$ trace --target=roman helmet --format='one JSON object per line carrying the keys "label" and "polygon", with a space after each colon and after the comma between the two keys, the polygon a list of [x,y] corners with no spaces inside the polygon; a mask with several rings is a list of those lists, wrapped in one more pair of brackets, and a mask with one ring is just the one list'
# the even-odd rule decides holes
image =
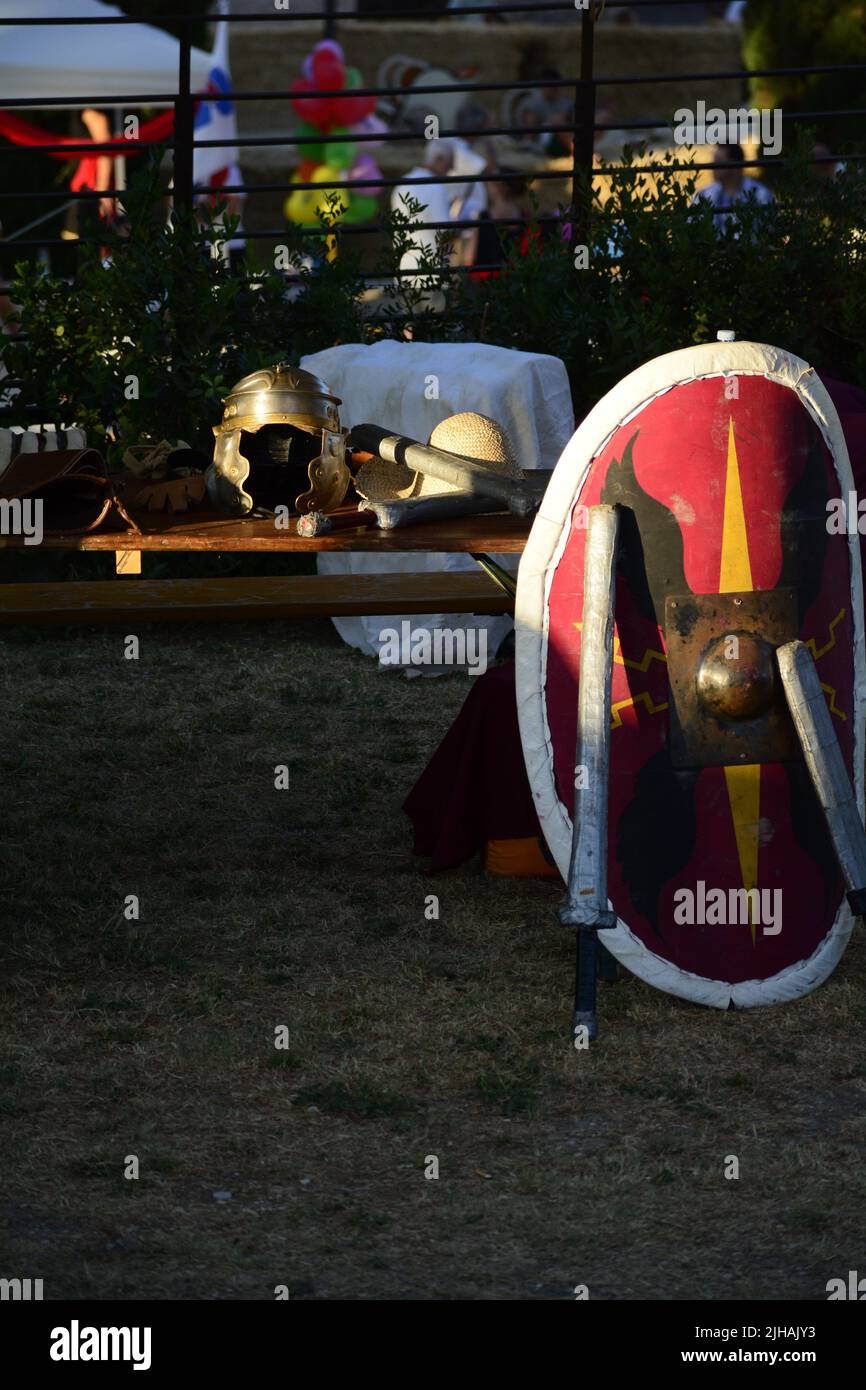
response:
{"label": "roman helmet", "polygon": [[243,377],[224,399],[223,418],[214,428],[215,442],[213,462],[207,473],[208,495],[216,508],[239,516],[251,512],[254,507],[273,510],[280,505],[288,505],[290,512],[327,511],[341,505],[351,479],[345,459],[347,432],[340,427],[339,401],[320,378],[285,361]]}

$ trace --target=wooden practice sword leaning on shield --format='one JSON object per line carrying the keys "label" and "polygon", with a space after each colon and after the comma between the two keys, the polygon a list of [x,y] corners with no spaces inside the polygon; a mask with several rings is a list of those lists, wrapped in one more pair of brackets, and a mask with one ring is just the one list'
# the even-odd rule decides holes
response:
{"label": "wooden practice sword leaning on shield", "polygon": [[[601,505],[589,509],[585,558],[584,601],[575,765],[574,831],[566,900],[558,912],[561,923],[578,929],[573,1029],[576,1035],[583,1029],[588,1040],[598,1037],[596,1002],[598,930],[617,926],[617,916],[609,907],[607,885],[608,793],[617,546],[619,531],[619,508]],[[811,650],[800,640],[777,648],[776,659],[786,699],[814,789],[824,814],[845,880],[849,905],[857,917],[866,915],[866,836]]]}

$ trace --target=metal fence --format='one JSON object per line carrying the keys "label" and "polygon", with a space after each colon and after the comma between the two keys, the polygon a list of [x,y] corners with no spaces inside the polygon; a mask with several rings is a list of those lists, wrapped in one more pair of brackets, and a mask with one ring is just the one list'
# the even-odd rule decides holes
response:
{"label": "metal fence", "polygon": [[[583,242],[590,211],[592,175],[612,174],[618,165],[592,165],[596,133],[617,129],[648,130],[670,125],[669,117],[621,123],[597,120],[598,93],[614,87],[734,80],[744,84],[752,77],[791,76],[866,71],[866,64],[850,64],[615,76],[599,76],[595,70],[594,38],[598,17],[620,9],[634,11],[659,9],[654,0],[537,0],[531,4],[477,4],[452,10],[443,5],[423,8],[424,20],[443,19],[559,15],[580,24],[580,71],[557,79],[545,79],[544,87],[564,89],[573,95],[572,118],[567,128],[573,144],[571,167],[571,238]],[[178,210],[191,208],[199,196],[214,192],[211,187],[194,183],[194,151],[229,144],[240,148],[328,143],[334,136],[320,135],[239,136],[229,142],[195,138],[196,93],[191,88],[192,33],[202,16],[168,14],[151,17],[148,22],[170,22],[180,28],[178,78],[172,139],[160,143],[173,152],[173,188],[167,190]],[[423,203],[424,185],[480,183],[502,179],[500,171],[460,174],[328,181],[328,185],[312,182],[241,183],[221,186],[221,193],[251,195],[277,192],[380,189],[417,185],[418,200]],[[313,21],[322,25],[322,36],[336,36],[356,21],[412,19],[405,7],[377,11],[375,15],[339,12],[333,0],[326,0],[325,11],[289,10],[223,16],[232,25],[267,22],[278,26]],[[456,92],[466,95],[539,89],[536,79],[523,81],[477,81],[414,87],[414,94]],[[134,108],[170,102],[164,93],[126,93],[96,96],[83,94],[73,103],[81,106]],[[114,25],[141,24],[141,19],[128,17],[80,18],[71,13],[67,18],[0,19],[0,27],[25,22],[34,26]],[[71,195],[65,190],[20,191],[8,186],[0,190],[0,203],[23,199],[69,204]],[[80,243],[52,236],[24,236],[19,233],[0,240],[0,244],[30,249],[81,244],[98,238],[82,238]],[[40,153],[117,153],[116,146],[84,142],[39,145]],[[782,119],[790,122],[862,117],[866,110],[839,110],[783,113]],[[297,95],[289,91],[232,91],[233,102],[264,101],[287,102]],[[353,143],[419,141],[417,132],[396,130],[380,135],[352,134]],[[71,105],[69,97],[1,100],[4,109]],[[700,170],[719,166],[714,162],[686,160],[681,162],[641,165],[645,174],[673,169]],[[404,97],[403,87],[367,86],[351,89],[351,96]],[[415,222],[417,230],[467,230],[478,224],[459,219],[447,222]],[[569,170],[537,168],[522,175],[531,183],[569,178]],[[123,198],[124,189],[82,190],[74,198],[83,203],[105,197]],[[382,231],[378,223],[339,227],[339,237]],[[527,132],[512,124],[487,128],[483,134],[519,137]],[[244,232],[247,238],[284,238],[286,227]],[[694,7],[699,0],[667,0],[666,9]],[[3,144],[4,152],[33,155],[33,148]],[[534,134],[563,132],[563,125],[534,126]],[[328,234],[322,227],[302,228],[301,235],[314,238]],[[729,161],[724,167],[753,167],[759,160]],[[437,137],[446,140],[462,132],[440,129]],[[50,212],[28,224],[30,230],[50,219]],[[315,94],[326,98],[346,94],[331,90]],[[526,219],[502,219],[511,226],[525,224]],[[836,162],[832,153],[815,162]],[[846,155],[846,159],[862,160],[863,154]],[[464,268],[444,266],[443,273]]]}

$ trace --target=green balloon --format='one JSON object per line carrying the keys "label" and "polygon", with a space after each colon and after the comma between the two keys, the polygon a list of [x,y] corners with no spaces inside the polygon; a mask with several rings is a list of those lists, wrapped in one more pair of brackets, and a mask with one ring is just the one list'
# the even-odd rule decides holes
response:
{"label": "green balloon", "polygon": [[[357,147],[356,142],[349,140],[335,140],[320,148],[324,150],[323,161],[333,168],[342,170],[350,168],[354,161]],[[342,134],[338,130],[335,134]]]}
{"label": "green balloon", "polygon": [[358,223],[374,219],[378,214],[378,202],[376,198],[352,192],[348,208],[343,215],[342,221],[346,223]]}
{"label": "green balloon", "polygon": [[[304,159],[314,159],[318,163],[333,163],[326,157],[328,145],[316,143],[299,143],[296,147]],[[321,133],[312,125],[304,121],[298,121],[294,133],[301,137],[308,137],[317,136]]]}

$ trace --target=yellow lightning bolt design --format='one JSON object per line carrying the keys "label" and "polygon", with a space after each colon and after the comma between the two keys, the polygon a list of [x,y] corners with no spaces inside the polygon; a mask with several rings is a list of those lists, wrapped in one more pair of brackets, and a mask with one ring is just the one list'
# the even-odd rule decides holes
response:
{"label": "yellow lightning bolt design", "polygon": [[[729,430],[719,589],[719,593],[752,591],[753,587],[739,469],[732,416],[729,420]],[[743,885],[748,890],[757,887],[761,765],[757,764],[724,767],[726,784],[733,823]],[[750,899],[750,924],[753,947],[756,940],[756,927],[752,919]]]}
{"label": "yellow lightning bolt design", "polygon": [[[615,632],[613,661],[627,668],[638,670],[642,673],[646,673],[651,662],[655,660],[667,664],[667,654],[656,649],[647,648],[640,661],[623,656],[621,649],[621,640]],[[578,631],[582,631],[582,621],[577,621],[573,624]]]}
{"label": "yellow lightning bolt design", "polygon": [[613,661],[626,667],[646,673],[651,662],[655,660],[667,664],[667,658],[666,653],[653,649],[647,648],[642,659],[638,661],[622,656],[619,637],[615,638]]}
{"label": "yellow lightning bolt design", "polygon": [[[845,616],[846,609],[842,608],[836,616],[829,624],[828,631],[828,641],[818,650],[816,638],[810,638],[806,640],[806,644],[816,661],[835,647],[836,643],[835,629]],[[827,704],[831,712],[844,722],[847,718],[846,714],[836,706],[836,689],[828,684],[821,682],[821,688],[830,698]]]}
{"label": "yellow lightning bolt design", "polygon": [[[636,695],[615,703],[611,706],[611,732],[624,726],[620,711],[628,707],[635,706],[639,703],[643,704],[651,715],[668,710],[668,702],[655,704],[648,692],[641,692]],[[613,661],[629,668],[645,673],[648,669],[651,661],[656,660],[666,664],[668,659],[664,652],[648,648],[640,661],[625,657],[621,654],[621,644],[619,636],[615,634]],[[582,631],[582,621],[575,621],[574,626],[578,631]]]}
{"label": "yellow lightning bolt design", "polygon": [[827,642],[822,648],[818,649],[816,639],[812,638],[807,639],[805,643],[812,653],[813,657],[816,661],[822,657],[836,646],[835,629],[845,616],[846,608],[842,608],[836,616],[829,624],[828,630],[829,638]]}
{"label": "yellow lightning bolt design", "polygon": [[635,706],[640,703],[644,705],[650,714],[655,714],[668,709],[668,702],[655,704],[648,692],[641,692],[637,695],[612,704],[611,710],[612,716],[611,731],[623,726],[623,722],[620,712],[624,708]]}
{"label": "yellow lightning bolt design", "polygon": [[847,718],[845,713],[837,707],[835,698],[836,694],[835,688],[821,681],[821,688],[830,698],[828,704],[830,712],[845,722]]}

